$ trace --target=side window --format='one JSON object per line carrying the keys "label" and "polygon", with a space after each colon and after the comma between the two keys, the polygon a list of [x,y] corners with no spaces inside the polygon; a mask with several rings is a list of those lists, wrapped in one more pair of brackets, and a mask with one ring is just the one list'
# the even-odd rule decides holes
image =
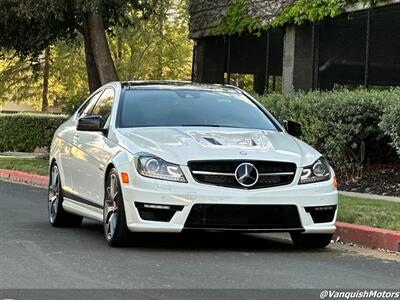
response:
{"label": "side window", "polygon": [[98,115],[102,117],[105,124],[106,124],[111,114],[114,99],[115,93],[114,95],[114,90],[109,88],[110,89],[106,89],[94,107],[92,113],[91,111],[91,115]]}
{"label": "side window", "polygon": [[79,118],[88,115],[92,111],[93,107],[97,101],[100,96],[102,92],[103,91],[99,91],[99,92],[95,94],[90,98],[86,101],[86,103],[82,106],[78,112],[77,117]]}

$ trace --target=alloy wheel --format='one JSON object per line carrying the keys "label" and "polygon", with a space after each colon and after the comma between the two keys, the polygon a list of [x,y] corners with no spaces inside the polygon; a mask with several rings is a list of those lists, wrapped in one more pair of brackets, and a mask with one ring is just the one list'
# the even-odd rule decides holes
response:
{"label": "alloy wheel", "polygon": [[116,230],[118,218],[118,195],[119,193],[118,180],[115,174],[111,174],[108,181],[108,185],[106,189],[105,203],[104,208],[104,222],[106,239],[109,241],[113,238]]}
{"label": "alloy wheel", "polygon": [[51,170],[50,182],[49,186],[48,195],[48,213],[50,222],[52,225],[55,221],[57,216],[60,197],[59,171],[57,166],[55,165],[54,165]]}

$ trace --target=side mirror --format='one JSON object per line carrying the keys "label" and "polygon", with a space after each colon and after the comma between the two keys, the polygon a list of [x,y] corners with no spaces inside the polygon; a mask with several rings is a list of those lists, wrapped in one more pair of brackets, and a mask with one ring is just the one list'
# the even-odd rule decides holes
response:
{"label": "side mirror", "polygon": [[103,118],[100,116],[87,116],[80,118],[78,121],[77,130],[80,131],[99,132],[105,132],[105,129],[103,128],[104,124]]}
{"label": "side mirror", "polygon": [[287,132],[293,136],[299,138],[302,134],[302,129],[300,124],[296,122],[292,121],[285,120],[284,122],[283,120],[283,124]]}

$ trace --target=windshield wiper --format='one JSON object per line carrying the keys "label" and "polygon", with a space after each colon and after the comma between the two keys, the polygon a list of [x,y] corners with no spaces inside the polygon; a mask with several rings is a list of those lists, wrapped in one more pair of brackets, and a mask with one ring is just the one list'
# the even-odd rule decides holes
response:
{"label": "windshield wiper", "polygon": [[[182,124],[179,126],[188,127],[222,127],[221,125],[207,124]],[[225,125],[224,127],[226,127]]]}

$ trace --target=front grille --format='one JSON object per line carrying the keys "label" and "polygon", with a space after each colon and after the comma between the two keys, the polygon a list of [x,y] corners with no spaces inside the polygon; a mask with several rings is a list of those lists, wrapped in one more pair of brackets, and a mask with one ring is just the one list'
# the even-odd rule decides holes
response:
{"label": "front grille", "polygon": [[[227,160],[223,161],[194,161],[187,163],[195,180],[200,183],[233,188],[251,189],[266,188],[291,184],[294,179],[296,170],[296,164],[292,163],[284,162],[260,161],[240,161]],[[249,187],[245,187],[239,184],[235,177],[235,172],[238,166],[244,162],[251,163],[256,168],[259,174],[259,178],[255,185]]]}
{"label": "front grille", "polygon": [[192,208],[185,225],[185,229],[258,229],[262,230],[295,229],[302,229],[297,208],[295,205],[248,205],[214,204],[195,204]]}

